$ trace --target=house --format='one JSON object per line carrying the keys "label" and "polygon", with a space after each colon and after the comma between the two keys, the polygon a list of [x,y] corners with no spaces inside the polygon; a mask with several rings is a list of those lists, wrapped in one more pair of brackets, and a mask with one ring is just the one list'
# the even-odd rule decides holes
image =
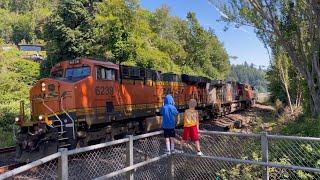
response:
{"label": "house", "polygon": [[44,47],[43,45],[33,44],[19,44],[18,46],[20,51],[25,51],[29,53],[22,58],[29,60],[40,63],[44,60],[44,57],[39,53],[43,51],[44,51]]}

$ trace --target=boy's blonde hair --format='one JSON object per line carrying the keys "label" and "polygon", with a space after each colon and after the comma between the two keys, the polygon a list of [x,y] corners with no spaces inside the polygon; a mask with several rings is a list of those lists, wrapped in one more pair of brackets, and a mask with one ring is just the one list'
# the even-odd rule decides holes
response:
{"label": "boy's blonde hair", "polygon": [[190,109],[191,108],[195,108],[197,105],[197,101],[194,99],[190,99],[188,103]]}

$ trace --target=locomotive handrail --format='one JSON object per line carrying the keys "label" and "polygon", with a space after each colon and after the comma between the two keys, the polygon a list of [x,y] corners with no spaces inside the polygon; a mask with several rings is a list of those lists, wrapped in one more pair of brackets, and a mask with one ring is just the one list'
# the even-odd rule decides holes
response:
{"label": "locomotive handrail", "polygon": [[50,111],[51,111],[58,120],[60,123],[61,124],[60,129],[61,133],[63,133],[63,122],[62,121],[58,116],[50,107],[46,105],[43,98],[37,98],[35,99],[40,99],[41,100],[43,105]]}
{"label": "locomotive handrail", "polygon": [[73,139],[75,139],[75,124],[73,119],[69,114],[67,111],[66,112],[63,106],[63,100],[65,96],[62,96],[61,99],[60,103],[61,101],[61,108],[65,114],[69,117],[72,122],[73,134]]}

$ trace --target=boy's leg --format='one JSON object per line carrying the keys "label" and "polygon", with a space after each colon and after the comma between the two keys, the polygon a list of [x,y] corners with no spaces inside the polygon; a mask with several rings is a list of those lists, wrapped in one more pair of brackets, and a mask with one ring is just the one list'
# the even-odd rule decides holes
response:
{"label": "boy's leg", "polygon": [[199,139],[198,130],[197,126],[193,126],[191,132],[191,137],[192,139],[195,143],[197,152],[198,152],[202,151],[200,149],[200,144]]}
{"label": "boy's leg", "polygon": [[165,138],[166,140],[166,148],[167,152],[170,152],[170,138]]}
{"label": "boy's leg", "polygon": [[175,141],[174,143],[175,139],[175,129],[171,129],[170,132],[170,139],[171,151],[174,151],[175,147],[174,148],[175,145]]}
{"label": "boy's leg", "polygon": [[174,137],[170,137],[170,138],[171,151],[174,151],[175,147],[175,144],[174,139],[175,141]]}
{"label": "boy's leg", "polygon": [[183,146],[184,144],[188,139],[190,134],[189,129],[190,128],[184,127],[182,136],[181,145],[180,146],[181,150],[183,150]]}
{"label": "boy's leg", "polygon": [[164,133],[165,140],[166,146],[166,150],[169,154],[170,152],[170,144],[169,133],[168,129],[163,129]]}
{"label": "boy's leg", "polygon": [[197,152],[198,152],[202,151],[200,149],[200,143],[198,139],[197,141],[195,141],[196,148]]}
{"label": "boy's leg", "polygon": [[183,146],[185,142],[183,139],[182,139],[180,143],[180,149],[183,150]]}

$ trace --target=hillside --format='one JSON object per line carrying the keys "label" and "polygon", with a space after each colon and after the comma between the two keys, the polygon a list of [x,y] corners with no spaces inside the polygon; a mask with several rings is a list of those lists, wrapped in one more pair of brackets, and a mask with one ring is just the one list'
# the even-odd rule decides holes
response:
{"label": "hillside", "polygon": [[185,15],[185,19],[171,16],[169,7],[163,6],[152,12],[140,7],[139,1],[125,0],[85,0],[81,1],[75,0],[28,0],[22,1],[6,0],[0,2],[0,15],[5,18],[0,18],[0,42],[19,44],[20,43],[40,43],[46,45],[48,60],[41,72],[42,76],[47,76],[51,65],[62,60],[71,59],[82,56],[104,59],[120,64],[134,65],[151,68],[165,72],[183,73],[206,76],[217,79],[224,79],[230,68],[228,56],[222,44],[216,36],[213,29],[207,30],[200,25],[195,13],[190,12]]}
{"label": "hillside", "polygon": [[40,67],[38,63],[27,61],[21,58],[25,54],[22,52],[17,50],[16,48],[12,47],[12,49],[5,51],[0,50],[0,146],[12,145],[14,138],[12,133],[15,129],[14,120],[19,112],[19,105],[20,101],[24,101],[26,110],[25,112],[27,116],[30,116],[29,101],[29,90],[31,87],[39,77],[39,69]]}
{"label": "hillside", "polygon": [[246,62],[242,65],[232,65],[231,68],[230,72],[226,79],[229,80],[233,81],[237,81],[241,82],[248,83],[254,86],[257,91],[263,93],[268,91],[268,82],[266,78],[266,70],[262,69],[261,67],[257,68],[252,64],[249,66]]}

